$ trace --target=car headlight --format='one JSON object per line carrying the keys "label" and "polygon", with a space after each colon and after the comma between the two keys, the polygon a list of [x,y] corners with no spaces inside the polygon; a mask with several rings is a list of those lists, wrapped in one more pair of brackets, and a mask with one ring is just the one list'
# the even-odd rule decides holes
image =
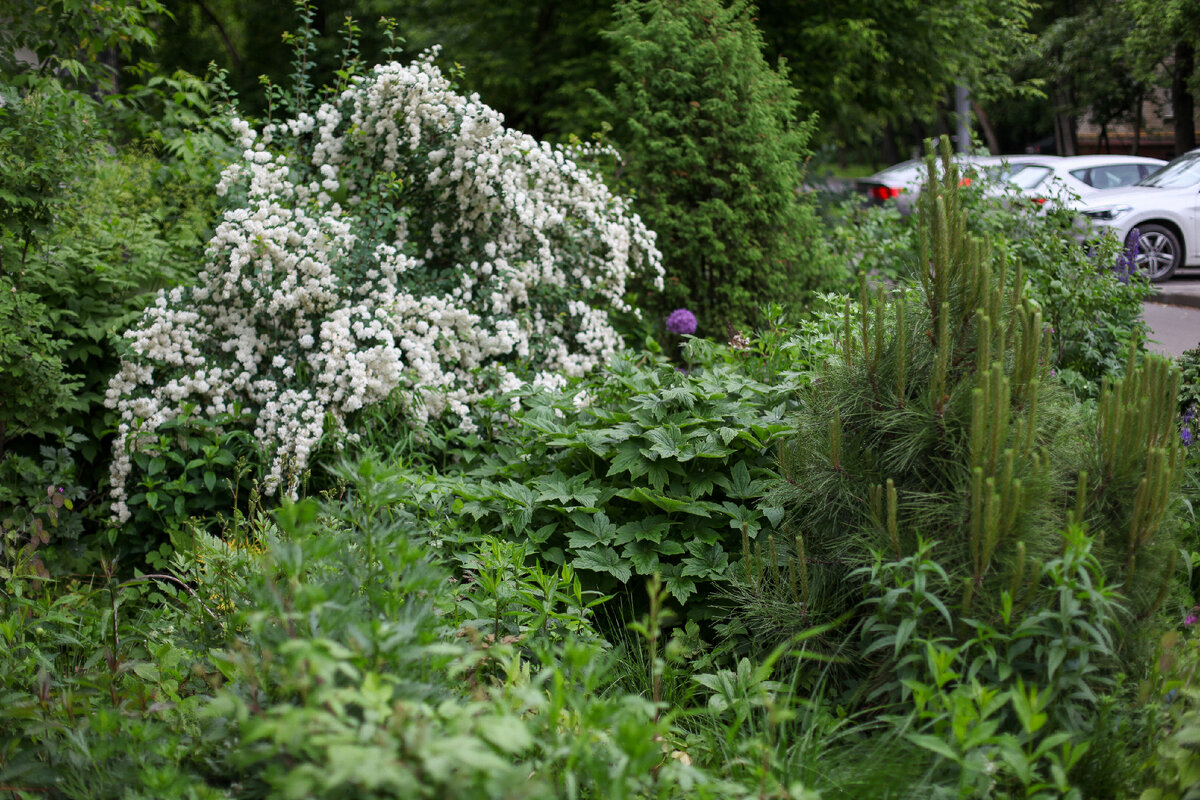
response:
{"label": "car headlight", "polygon": [[1092,219],[1106,221],[1115,220],[1133,210],[1132,207],[1127,205],[1117,205],[1119,206],[1102,207],[1093,209],[1083,210],[1082,213],[1086,216]]}

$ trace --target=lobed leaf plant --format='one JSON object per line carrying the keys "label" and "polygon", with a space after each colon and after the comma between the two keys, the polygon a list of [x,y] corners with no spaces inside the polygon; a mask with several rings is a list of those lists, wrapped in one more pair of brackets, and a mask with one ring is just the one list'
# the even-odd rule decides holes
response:
{"label": "lobed leaf plant", "polygon": [[90,578],[51,579],[32,570],[28,551],[1,539],[0,564],[10,571],[0,590],[0,698],[0,784],[25,794],[72,798],[131,797],[250,798],[302,797],[661,798],[754,797],[754,784],[714,775],[687,757],[686,732],[659,703],[619,687],[614,653],[593,629],[595,597],[582,590],[569,571],[526,565],[523,546],[493,542],[466,552],[469,572],[457,572],[419,537],[419,520],[406,510],[397,473],[374,460],[341,466],[343,497],[287,503],[272,513],[256,507],[217,538],[198,531],[192,552],[176,552],[164,572],[123,579],[111,568]]}
{"label": "lobed leaf plant", "polygon": [[[692,339],[687,347],[688,371],[648,354],[616,356],[605,370],[559,392],[527,389],[498,402],[478,435],[455,435],[435,445],[444,451],[435,501],[450,517],[434,524],[434,532],[456,548],[492,535],[528,543],[542,560],[590,575],[606,591],[623,585],[640,587],[641,577],[660,575],[671,595],[699,615],[713,585],[729,580],[744,547],[778,531],[782,511],[759,503],[773,476],[774,449],[790,433],[795,393],[809,378],[808,363],[821,346],[821,321],[812,321],[802,332],[785,330],[780,320],[759,335],[741,337],[735,348]],[[363,442],[381,441],[392,428],[383,417],[363,424]]]}

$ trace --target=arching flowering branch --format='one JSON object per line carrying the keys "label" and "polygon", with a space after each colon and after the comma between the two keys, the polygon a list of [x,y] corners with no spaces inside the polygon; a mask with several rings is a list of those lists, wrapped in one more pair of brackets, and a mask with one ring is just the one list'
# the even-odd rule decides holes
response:
{"label": "arching flowering branch", "polygon": [[502,116],[473,96],[459,96],[433,63],[432,51],[410,65],[382,64],[321,107],[256,131],[243,121],[233,121],[244,152],[223,174],[216,190],[231,202],[209,244],[197,284],[164,293],[127,335],[128,351],[109,388],[107,402],[120,416],[111,476],[114,514],[127,519],[126,484],[140,440],[189,405],[211,418],[239,406],[269,460],[266,485],[292,493],[314,445],[327,433],[345,432],[346,415],[395,394],[415,425],[448,411],[470,428],[472,403],[488,390],[529,380],[555,386],[595,368],[622,346],[608,314],[631,311],[624,298],[628,280],[649,272],[661,287],[662,269],[653,234],[601,180],[577,164],[573,151],[543,143],[504,126]]}

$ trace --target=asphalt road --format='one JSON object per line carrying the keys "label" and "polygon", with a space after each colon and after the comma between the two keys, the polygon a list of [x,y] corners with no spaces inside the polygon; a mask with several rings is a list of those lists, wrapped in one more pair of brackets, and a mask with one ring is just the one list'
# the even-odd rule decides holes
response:
{"label": "asphalt road", "polygon": [[1200,346],[1200,309],[1147,302],[1143,304],[1144,317],[1151,331],[1151,340],[1148,344],[1148,350],[1178,357],[1186,350]]}
{"label": "asphalt road", "polygon": [[1147,302],[1143,304],[1144,317],[1151,331],[1152,342],[1148,343],[1149,348],[1154,351],[1178,357],[1186,350],[1200,346],[1200,269],[1183,269],[1171,280],[1159,285],[1159,295],[1156,302]]}

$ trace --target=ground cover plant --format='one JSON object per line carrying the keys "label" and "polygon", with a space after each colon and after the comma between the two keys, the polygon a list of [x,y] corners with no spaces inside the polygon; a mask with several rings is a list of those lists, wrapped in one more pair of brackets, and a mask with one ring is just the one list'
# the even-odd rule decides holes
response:
{"label": "ground cover plant", "polygon": [[746,542],[764,542],[780,521],[781,511],[757,504],[773,472],[775,447],[791,429],[786,420],[796,409],[792,398],[809,376],[802,366],[808,355],[796,334],[779,329],[761,338],[744,338],[740,349],[694,341],[689,347],[687,373],[663,358],[628,355],[611,360],[607,369],[562,391],[526,390],[499,402],[495,415],[480,433],[439,444],[450,457],[441,470],[442,503],[452,503],[457,522],[439,533],[457,544],[499,535],[530,544],[544,560],[592,575],[600,587],[639,586],[650,576],[659,575],[676,602],[687,603],[697,591],[729,578]]}

